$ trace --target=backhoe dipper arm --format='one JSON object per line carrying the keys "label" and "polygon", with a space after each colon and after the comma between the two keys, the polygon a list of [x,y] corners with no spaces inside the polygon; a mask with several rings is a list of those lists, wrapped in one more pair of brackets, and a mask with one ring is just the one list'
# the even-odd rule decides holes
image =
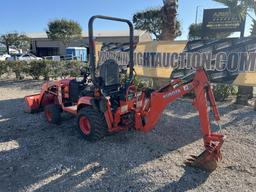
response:
{"label": "backhoe dipper arm", "polygon": [[[216,103],[213,92],[212,91],[210,83],[207,76],[206,72],[202,69],[202,70],[198,71],[195,76],[194,81],[198,82],[198,85],[194,87],[194,91],[196,96],[193,102],[193,104],[198,111],[199,112],[199,116],[201,129],[203,136],[205,148],[210,152],[215,152],[219,153],[220,152],[220,148],[223,143],[223,135],[218,133],[212,133],[210,124],[210,120],[208,110],[208,100],[209,102],[211,107],[212,113],[213,111],[215,121],[217,122],[220,120],[220,116],[217,108]],[[218,154],[217,153],[216,160],[217,160],[222,157]]]}
{"label": "backhoe dipper arm", "polygon": [[216,161],[221,160],[220,148],[223,142],[223,135],[218,133],[212,133],[211,128],[208,110],[208,100],[214,115],[214,119],[219,122],[220,116],[217,108],[215,100],[208,77],[204,69],[199,68],[196,72],[194,78],[191,82],[187,83],[179,83],[174,84],[171,82],[164,87],[159,90],[153,92],[147,102],[145,99],[143,110],[141,114],[142,118],[142,124],[141,131],[147,132],[154,128],[160,117],[165,107],[170,103],[181,97],[186,94],[193,91],[195,94],[195,98],[193,102],[194,107],[198,110],[202,135],[203,135],[204,145],[207,150],[197,157],[193,156],[193,159],[188,160],[188,164],[201,167],[208,170],[212,170],[216,168]]}

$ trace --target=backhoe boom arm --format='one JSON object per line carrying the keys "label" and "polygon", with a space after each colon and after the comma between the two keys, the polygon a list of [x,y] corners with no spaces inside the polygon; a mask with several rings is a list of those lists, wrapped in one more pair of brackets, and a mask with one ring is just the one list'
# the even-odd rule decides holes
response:
{"label": "backhoe boom arm", "polygon": [[[193,161],[190,158],[189,164],[196,163],[195,167],[199,164],[208,170],[215,169],[217,165],[216,166],[214,162],[218,161],[221,157],[220,150],[221,146],[223,143],[223,135],[218,133],[213,133],[211,130],[211,126],[208,109],[208,101],[210,105],[211,110],[214,114],[214,118],[217,123],[220,119],[220,117],[216,104],[212,89],[205,70],[200,68],[196,72],[194,78],[191,82],[184,83],[181,81],[172,81],[162,88],[156,91],[152,92],[150,97],[145,99],[144,106],[142,107],[141,116],[136,118],[136,123],[137,127],[136,128],[141,130],[147,132],[154,128],[166,106],[184,95],[193,91],[195,95],[193,105],[197,110],[199,114],[200,125],[206,151],[197,158],[194,157]],[[210,162],[210,165],[208,164],[206,162]],[[142,121],[142,123],[138,122],[137,121]],[[205,166],[211,166],[207,168]],[[194,161],[196,159],[198,161]]]}

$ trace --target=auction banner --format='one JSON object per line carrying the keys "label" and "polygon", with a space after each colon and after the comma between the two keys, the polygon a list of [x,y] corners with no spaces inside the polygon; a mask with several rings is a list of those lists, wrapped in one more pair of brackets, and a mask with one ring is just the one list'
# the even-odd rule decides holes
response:
{"label": "auction banner", "polygon": [[197,67],[203,67],[208,73],[211,82],[232,84],[241,85],[256,86],[256,37],[248,37],[244,38],[229,38],[218,40],[201,40],[188,42],[182,54],[185,56],[180,57],[180,63],[178,67],[176,67],[171,76],[174,78],[180,78],[187,75],[196,70]]}
{"label": "auction banner", "polygon": [[[171,73],[173,69],[171,65],[169,56],[173,53],[178,53],[176,54],[182,53],[186,46],[187,41],[152,41],[150,42],[146,42],[138,43],[135,50],[134,57],[135,68],[136,74],[140,76],[151,77],[166,78],[170,78]],[[106,60],[111,59],[115,60],[119,65],[123,66],[127,66],[129,61],[129,56],[127,52],[117,51],[110,51],[106,50],[99,53],[99,65],[103,64]]]}
{"label": "auction banner", "polygon": [[[135,70],[137,75],[141,76],[157,78],[184,78],[193,75],[195,71],[198,67],[203,67],[207,72],[212,83],[227,83],[241,85],[256,86],[256,37],[248,37],[246,38],[230,38],[219,40],[200,40],[187,42],[185,41],[156,41],[143,43],[139,43],[136,48],[134,55]],[[121,66],[127,66],[129,62],[129,56],[127,52],[117,51],[101,51],[99,54],[99,65],[100,65],[109,59],[113,59]]]}

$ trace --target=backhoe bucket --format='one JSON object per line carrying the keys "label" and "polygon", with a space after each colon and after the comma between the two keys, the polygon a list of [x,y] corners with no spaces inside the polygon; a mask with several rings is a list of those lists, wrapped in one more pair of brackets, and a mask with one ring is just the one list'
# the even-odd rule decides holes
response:
{"label": "backhoe bucket", "polygon": [[40,94],[36,94],[34,95],[30,95],[25,97],[26,106],[25,108],[25,112],[30,113],[34,113],[38,111],[39,111],[40,105]]}
{"label": "backhoe bucket", "polygon": [[194,167],[211,172],[215,170],[217,167],[217,161],[221,159],[221,153],[216,151],[212,152],[210,152],[207,150],[206,150],[203,152],[198,156],[193,156],[185,162],[186,165]]}

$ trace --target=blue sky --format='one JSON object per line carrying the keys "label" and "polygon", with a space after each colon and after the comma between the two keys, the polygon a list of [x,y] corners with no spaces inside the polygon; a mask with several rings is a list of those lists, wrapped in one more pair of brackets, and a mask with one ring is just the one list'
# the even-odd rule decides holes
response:
{"label": "blue sky", "polygon": [[[76,20],[80,23],[84,31],[87,31],[87,22],[90,16],[98,14],[120,17],[131,19],[133,14],[135,12],[149,8],[158,7],[162,6],[162,0],[84,0],[16,0],[8,1],[6,0],[1,2],[0,21],[0,34],[16,31],[21,32],[41,32],[46,30],[48,21],[58,18],[64,18]],[[179,0],[179,6],[178,17],[182,24],[182,29],[183,35],[177,39],[187,39],[188,28],[191,23],[195,22],[196,7],[199,6],[198,22],[202,21],[203,9],[208,8],[216,8],[223,7],[222,5],[217,3],[212,0]],[[99,30],[110,30],[127,29],[125,24],[108,23],[97,21],[94,27]],[[245,34],[249,35],[250,21],[248,18]]]}

